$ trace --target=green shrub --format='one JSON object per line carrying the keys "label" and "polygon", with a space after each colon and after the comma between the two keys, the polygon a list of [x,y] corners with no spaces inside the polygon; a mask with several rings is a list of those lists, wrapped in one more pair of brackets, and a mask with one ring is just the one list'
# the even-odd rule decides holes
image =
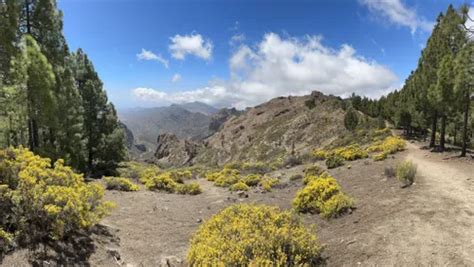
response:
{"label": "green shrub", "polygon": [[341,190],[340,186],[334,178],[328,175],[326,176],[317,178],[308,183],[304,188],[297,192],[297,195],[293,201],[293,205],[297,211],[302,212],[318,213],[325,217],[330,217],[339,215],[353,206],[353,200],[345,195]]}
{"label": "green shrub", "polygon": [[121,163],[119,168],[117,170],[119,174],[120,177],[128,178],[136,180],[139,180],[144,173],[144,172],[148,171],[152,171],[156,173],[159,173],[160,171],[159,167],[154,165],[131,161],[132,162]]}
{"label": "green shrub", "polygon": [[398,179],[400,181],[406,186],[413,184],[416,174],[417,170],[417,166],[415,164],[410,161],[404,161],[396,166],[396,176]]}
{"label": "green shrub", "polygon": [[343,165],[344,163],[344,159],[342,157],[334,155],[330,155],[326,160],[325,163],[328,169],[336,168]]}
{"label": "green shrub", "polygon": [[292,181],[300,180],[304,177],[300,174],[292,174],[294,175],[290,176],[289,180]]}
{"label": "green shrub", "polygon": [[12,244],[14,239],[14,235],[5,231],[4,230],[0,228],[0,257],[8,251]]}
{"label": "green shrub", "polygon": [[195,183],[191,183],[187,184],[178,184],[176,188],[176,191],[180,194],[197,195],[202,193],[202,190],[199,184]]}
{"label": "green shrub", "polygon": [[184,183],[185,180],[188,180],[193,178],[193,175],[191,171],[187,170],[180,171],[176,170],[172,171],[170,171],[171,177],[173,180],[179,183]]}
{"label": "green shrub", "polygon": [[138,191],[139,189],[138,185],[134,184],[130,180],[126,178],[116,177],[104,177],[104,180],[106,184],[106,189],[110,190],[127,191]]}
{"label": "green shrub", "polygon": [[318,176],[324,172],[325,170],[320,166],[316,164],[315,165],[309,166],[305,168],[304,173],[305,176]]}
{"label": "green shrub", "polygon": [[242,181],[238,181],[238,182],[230,186],[229,190],[232,191],[248,191],[250,189],[249,186]]}
{"label": "green shrub", "polygon": [[246,185],[251,186],[256,186],[260,183],[261,179],[261,175],[255,174],[251,174],[246,176],[243,178],[243,181]]}
{"label": "green shrub", "polygon": [[110,212],[114,205],[103,200],[104,189],[99,183],[85,183],[82,175],[74,172],[70,167],[64,166],[64,160],[58,160],[52,165],[50,159],[42,158],[23,148],[0,150],[0,228],[8,229],[8,233],[4,231],[1,234],[4,242],[13,237],[26,242],[36,242],[73,236],[74,234],[91,228]]}
{"label": "green shrub", "polygon": [[381,152],[376,154],[372,156],[372,159],[375,161],[382,161],[386,159],[387,159],[388,153],[384,151],[385,152]]}
{"label": "green shrub", "polygon": [[249,163],[251,162],[246,162],[242,164],[241,170],[246,173],[260,174],[264,174],[272,170],[270,166],[269,166],[263,162],[255,162]]}
{"label": "green shrub", "polygon": [[284,161],[282,165],[285,167],[292,167],[303,164],[301,158],[294,156],[288,156]]}
{"label": "green shrub", "polygon": [[228,187],[238,182],[239,182],[240,178],[241,178],[240,175],[233,175],[229,174],[229,175],[222,174],[215,180],[214,185],[221,187]]}
{"label": "green shrub", "polygon": [[266,176],[264,177],[263,177],[260,183],[261,188],[265,191],[267,192],[271,192],[273,187],[275,187],[275,185],[279,184],[279,179]]}
{"label": "green shrub", "polygon": [[319,264],[320,260],[321,247],[316,236],[304,226],[300,219],[290,212],[282,212],[277,208],[261,205],[240,204],[231,206],[223,210],[201,225],[191,240],[187,258],[190,266],[314,266]]}

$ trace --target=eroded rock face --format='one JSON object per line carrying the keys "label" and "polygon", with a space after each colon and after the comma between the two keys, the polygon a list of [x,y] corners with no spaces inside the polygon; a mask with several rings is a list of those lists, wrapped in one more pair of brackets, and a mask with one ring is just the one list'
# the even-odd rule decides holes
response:
{"label": "eroded rock face", "polygon": [[157,148],[155,154],[156,162],[162,165],[171,166],[183,166],[189,164],[192,160],[198,153],[199,150],[202,145],[198,143],[185,139],[179,139],[175,134],[166,133],[160,134],[157,138]]}
{"label": "eroded rock face", "polygon": [[134,136],[130,129],[123,123],[121,122],[119,122],[119,126],[123,129],[126,141],[126,147],[129,149],[131,149],[134,143]]}
{"label": "eroded rock face", "polygon": [[233,108],[223,108],[216,113],[211,117],[211,121],[209,126],[209,130],[213,133],[218,131],[223,124],[232,116],[237,116],[241,114],[243,112]]}

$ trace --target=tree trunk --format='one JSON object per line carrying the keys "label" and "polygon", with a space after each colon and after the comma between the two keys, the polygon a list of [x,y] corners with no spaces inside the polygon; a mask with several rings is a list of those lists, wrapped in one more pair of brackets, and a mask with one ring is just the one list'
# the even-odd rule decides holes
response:
{"label": "tree trunk", "polygon": [[470,101],[467,101],[464,108],[464,116],[463,127],[463,131],[462,136],[463,134],[462,140],[462,144],[461,157],[465,157],[466,156],[467,144],[467,138],[468,122],[468,118],[470,106]]}
{"label": "tree trunk", "polygon": [[446,126],[446,115],[443,115],[441,118],[440,138],[440,150],[443,151],[445,150],[445,144]]}
{"label": "tree trunk", "polygon": [[30,0],[26,0],[25,3],[26,22],[27,32],[29,34],[31,34],[31,28],[30,13],[30,9],[29,11],[30,5]]}
{"label": "tree trunk", "polygon": [[431,138],[429,146],[431,148],[435,147],[436,142],[436,138],[437,120],[437,114],[434,114],[433,121],[432,119],[431,134]]}
{"label": "tree trunk", "polygon": [[454,126],[454,130],[453,145],[457,146],[456,145],[457,141],[457,125],[455,122]]}

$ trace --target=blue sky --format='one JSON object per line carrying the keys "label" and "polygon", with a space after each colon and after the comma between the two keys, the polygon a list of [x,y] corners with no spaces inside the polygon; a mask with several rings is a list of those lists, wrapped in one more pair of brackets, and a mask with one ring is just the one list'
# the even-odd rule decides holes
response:
{"label": "blue sky", "polygon": [[450,2],[457,6],[465,1],[417,0],[328,0],[323,1],[295,0],[281,1],[259,0],[168,1],[116,0],[59,0],[59,7],[64,13],[64,31],[71,49],[83,48],[92,60],[104,84],[110,99],[120,108],[140,106],[158,106],[176,102],[201,101],[217,106],[235,106],[240,108],[257,104],[279,95],[299,95],[315,90],[344,96],[354,91],[360,94],[376,97],[400,86],[411,70],[415,68],[421,49],[425,44],[437,15],[445,10]]}

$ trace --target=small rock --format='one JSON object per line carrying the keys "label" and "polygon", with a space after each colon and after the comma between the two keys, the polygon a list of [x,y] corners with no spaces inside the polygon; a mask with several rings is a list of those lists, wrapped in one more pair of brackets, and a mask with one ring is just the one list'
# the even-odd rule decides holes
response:
{"label": "small rock", "polygon": [[197,223],[201,223],[202,221],[201,217],[200,219],[199,217],[196,221]]}
{"label": "small rock", "polygon": [[244,191],[238,191],[237,194],[240,198],[248,198],[249,197],[247,193]]}

